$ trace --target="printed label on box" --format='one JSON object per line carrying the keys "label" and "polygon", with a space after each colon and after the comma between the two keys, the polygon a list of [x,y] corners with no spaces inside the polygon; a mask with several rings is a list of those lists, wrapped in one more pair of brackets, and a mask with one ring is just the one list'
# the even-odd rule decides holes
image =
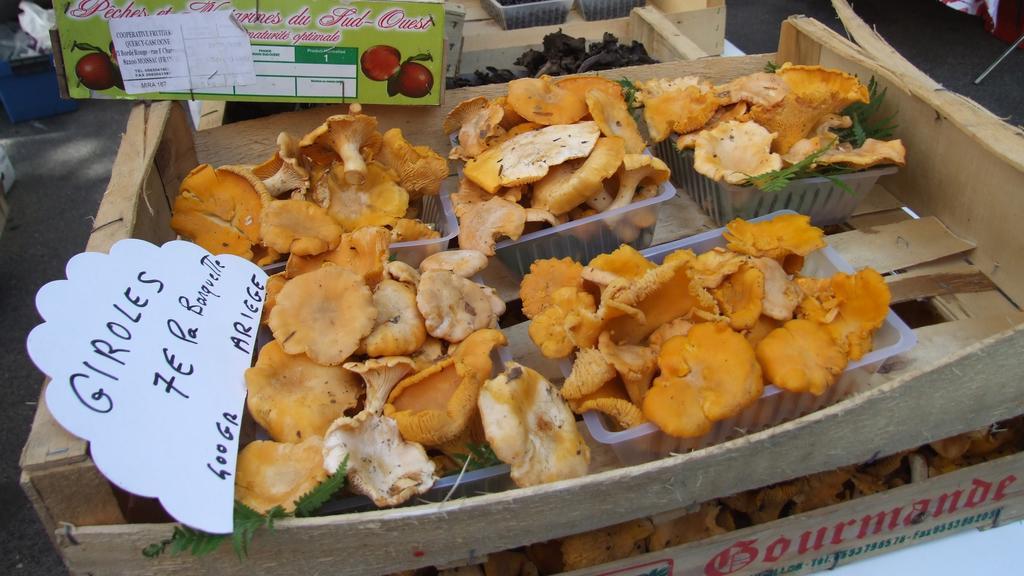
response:
{"label": "printed label on box", "polygon": [[253,84],[256,80],[252,52],[247,33],[233,19],[231,12],[221,11],[210,14],[195,13],[114,20],[110,22],[110,32],[126,94],[136,94],[159,91],[197,90]]}
{"label": "printed label on box", "polygon": [[244,372],[251,364],[265,292],[266,273],[250,262],[232,255],[214,256],[194,243],[175,240],[159,247],[137,239],[117,241],[108,254],[91,252],[77,255],[66,266],[67,279],[48,283],[37,292],[36,305],[45,322],[35,327],[28,337],[29,356],[51,379],[45,394],[46,405],[60,424],[70,432],[89,441],[91,456],[102,473],[121,488],[142,496],[159,498],[165,509],[180,522],[211,533],[232,532],[235,468],[245,395]]}
{"label": "printed label on box", "polygon": [[444,4],[439,1],[387,2],[380,0],[266,0],[198,1],[178,0],[56,0],[55,5],[70,95],[75,98],[101,97],[135,97],[173,99],[221,99],[256,101],[353,102],[389,104],[439,104],[444,80]]}

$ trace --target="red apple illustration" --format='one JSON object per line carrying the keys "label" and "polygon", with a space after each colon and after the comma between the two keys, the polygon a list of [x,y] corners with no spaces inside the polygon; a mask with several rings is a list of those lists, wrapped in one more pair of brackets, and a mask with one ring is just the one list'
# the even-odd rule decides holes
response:
{"label": "red apple illustration", "polygon": [[386,45],[376,45],[364,51],[360,59],[360,63],[363,74],[369,79],[377,81],[382,81],[387,80],[399,71],[401,60],[401,54],[396,48]]}

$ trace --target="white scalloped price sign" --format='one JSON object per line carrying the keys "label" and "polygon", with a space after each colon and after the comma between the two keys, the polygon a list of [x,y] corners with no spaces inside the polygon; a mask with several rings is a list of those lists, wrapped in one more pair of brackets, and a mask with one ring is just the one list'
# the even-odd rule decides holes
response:
{"label": "white scalloped price sign", "polygon": [[45,397],[48,408],[66,430],[89,441],[92,458],[106,477],[125,490],[141,496],[159,498],[165,509],[182,524],[213,533],[231,533],[236,459],[245,395],[244,371],[251,365],[268,276],[253,263],[231,255],[214,256],[192,242],[172,241],[160,247],[140,240],[128,239],[117,242],[107,254],[90,252],[77,255],[66,264],[67,279],[48,283],[37,292],[36,305],[44,321],[28,335],[28,352],[35,364],[52,379]]}

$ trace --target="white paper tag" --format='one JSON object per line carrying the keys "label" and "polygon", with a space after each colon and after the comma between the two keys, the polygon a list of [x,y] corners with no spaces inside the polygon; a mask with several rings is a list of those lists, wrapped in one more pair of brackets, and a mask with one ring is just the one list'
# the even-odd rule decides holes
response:
{"label": "white paper tag", "polygon": [[237,256],[213,256],[193,242],[173,241],[160,247],[130,238],[117,242],[107,254],[91,252],[75,255],[66,266],[67,279],[48,283],[37,292],[36,305],[44,321],[28,335],[28,352],[34,363],[52,379],[46,391],[46,404],[58,422],[70,432],[89,441],[92,458],[102,473],[121,488],[142,496],[159,498],[165,509],[180,522],[211,533],[232,532],[235,468],[245,394],[244,371],[250,366],[268,277],[259,267]]}
{"label": "white paper tag", "polygon": [[187,13],[111,20],[109,26],[126,92],[130,94],[191,90],[253,84],[256,80],[248,33],[233,20],[231,11],[217,11],[208,13]]}

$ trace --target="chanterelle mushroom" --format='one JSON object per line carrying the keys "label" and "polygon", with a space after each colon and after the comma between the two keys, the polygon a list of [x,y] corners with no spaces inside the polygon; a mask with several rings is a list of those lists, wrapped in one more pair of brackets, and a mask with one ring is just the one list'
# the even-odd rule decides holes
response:
{"label": "chanterelle mushroom", "polygon": [[771,332],[757,344],[756,355],[764,371],[767,381],[783,389],[793,392],[809,392],[817,396],[825,392],[841,375],[847,364],[847,356],[830,335],[828,329],[820,324],[808,320],[796,319],[789,322]]}
{"label": "chanterelle mushroom", "polygon": [[265,187],[250,171],[238,168],[225,167],[214,170],[211,166],[204,164],[192,170],[181,183],[179,196],[175,199],[170,225],[174,231],[188,238],[214,254],[234,254],[247,259],[253,259],[253,245],[259,243],[260,217],[263,196],[268,195]]}
{"label": "chanterelle mushroom", "polygon": [[319,436],[312,436],[299,443],[281,443],[270,441],[252,441],[239,452],[236,469],[235,498],[256,511],[263,513],[276,506],[281,506],[287,513],[294,510],[296,500],[314,488],[327,477],[329,473],[333,474],[337,467],[325,469],[322,450],[323,442]]}
{"label": "chanterelle mushroom", "polygon": [[622,164],[625,153],[623,140],[617,137],[601,137],[583,164],[570,174],[560,171],[552,173],[534,184],[531,206],[538,209],[542,209],[557,215],[565,214],[595,196],[602,188],[604,180],[615,174]]}
{"label": "chanterelle mushroom", "polygon": [[448,270],[464,278],[470,278],[487,267],[488,260],[485,254],[475,250],[447,250],[429,256],[422,261],[419,267],[421,271],[425,272],[429,270]]}
{"label": "chanterelle mushroom", "polygon": [[694,154],[694,170],[716,181],[724,181],[731,184],[740,184],[755,176],[782,168],[783,163],[780,155],[770,151],[775,135],[756,123],[731,121],[720,124],[713,129],[701,132],[696,139]]}
{"label": "chanterelle mushroom", "polygon": [[535,182],[543,178],[551,167],[572,159],[589,156],[601,134],[596,122],[587,121],[569,125],[555,125],[521,134],[491,148],[465,164],[464,175],[487,192],[494,194],[503,186],[508,187]]}
{"label": "chanterelle mushroom", "polygon": [[278,341],[273,340],[261,349],[255,366],[246,370],[247,406],[255,421],[266,430],[272,439],[281,442],[298,442],[313,436],[323,436],[331,422],[358,404],[361,387],[354,375],[345,368],[319,365],[302,354],[294,355],[286,354]]}
{"label": "chanterelle mushroom", "polygon": [[340,166],[334,166],[327,177],[330,199],[327,209],[330,215],[348,232],[367,226],[385,226],[392,225],[407,212],[409,204],[409,195],[396,181],[396,175],[379,163],[371,161],[364,171],[364,179],[358,184],[346,183],[340,176]]}
{"label": "chanterelle mushroom", "polygon": [[384,408],[384,414],[392,418],[397,422],[403,438],[429,446],[441,446],[458,438],[467,428],[476,412],[477,398],[481,387],[486,379],[490,377],[493,369],[491,353],[495,347],[506,344],[507,340],[500,331],[492,329],[477,330],[459,344],[448,358],[422,371],[405,378],[394,388]]}
{"label": "chanterelle mushroom", "polygon": [[305,354],[321,365],[338,365],[345,361],[357,348],[361,339],[373,329],[377,313],[370,290],[360,276],[344,267],[334,265],[324,267],[292,279],[281,289],[269,318],[268,323],[276,339],[280,341],[284,351],[290,354]]}
{"label": "chanterelle mushroom", "polygon": [[772,150],[781,154],[787,153],[792,145],[809,134],[824,116],[840,112],[854,102],[868,103],[869,97],[868,89],[855,76],[836,70],[823,68],[819,66],[796,66],[786,63],[776,73],[786,84],[788,92],[780,102],[768,106],[756,105],[750,109],[750,118],[778,136],[772,144]]}
{"label": "chanterelle mushroom", "polygon": [[363,342],[366,352],[370,357],[410,355],[420,348],[427,336],[423,318],[417,308],[415,288],[396,280],[384,279],[376,286],[373,293],[373,303],[377,311],[376,322],[373,329]]}
{"label": "chanterelle mushroom", "polygon": [[513,362],[507,364],[503,373],[485,383],[480,393],[478,403],[486,437],[498,458],[511,465],[511,476],[516,485],[522,487],[582,476],[587,472],[590,456],[589,449],[578,429],[573,414],[556,389],[537,372]]}
{"label": "chanterelle mushroom", "polygon": [[504,107],[499,103],[490,103],[482,96],[462,102],[453,109],[446,119],[443,128],[447,134],[458,130],[458,141],[449,154],[449,158],[456,159],[469,160],[479,155],[491,145],[493,141],[503,134],[504,130],[500,125],[504,115]]}
{"label": "chanterelle mushroom", "polygon": [[395,420],[368,410],[364,410],[354,417],[342,417],[335,421],[328,430],[323,445],[323,467],[333,473],[347,456],[347,478],[352,491],[368,496],[378,507],[395,506],[429,490],[435,480],[435,465],[421,445],[402,440]]}
{"label": "chanterelle mushroom", "polygon": [[414,146],[405,139],[400,129],[394,128],[383,133],[381,150],[375,159],[396,173],[399,179],[399,183],[413,199],[428,195],[435,195],[439,193],[442,181],[448,176],[448,161],[426,146]]}
{"label": "chanterelle mushroom", "polygon": [[638,406],[642,404],[643,399],[649,389],[657,368],[657,352],[649,347],[634,345],[617,345],[606,331],[599,338],[599,347],[600,353],[606,362],[613,366],[621,379],[631,402]]}
{"label": "chanterelle mushroom", "polygon": [[612,210],[628,205],[633,201],[639,187],[646,185],[659,185],[667,181],[670,176],[670,171],[667,165],[660,159],[652,156],[641,154],[626,154],[618,171],[619,187],[615,198],[607,209]]}
{"label": "chanterelle mushroom", "polygon": [[735,415],[758,399],[763,391],[762,372],[751,346],[741,335],[722,323],[709,323],[696,324],[686,335],[672,338],[662,345],[658,360],[660,374],[645,397],[642,408],[645,416],[667,434],[678,437],[697,437],[710,432],[713,423]]}
{"label": "chanterelle mushroom", "polygon": [[288,193],[293,193],[293,197],[302,197],[309,187],[310,173],[301,162],[297,141],[286,132],[281,132],[277,139],[278,149],[273,156],[265,162],[252,168],[253,174],[262,181],[271,196],[278,197]]}
{"label": "chanterelle mushroom", "polygon": [[588,112],[584,100],[578,95],[552,82],[549,77],[541,78],[521,78],[508,83],[507,103],[521,116],[529,121],[546,125],[567,125],[578,121]]}
{"label": "chanterelle mushroom", "polygon": [[373,156],[381,147],[381,136],[377,131],[377,118],[357,113],[329,116],[324,123],[302,138],[298,145],[304,150],[309,147],[319,146],[333,150],[344,164],[344,181],[350,184],[361,184],[367,178],[367,166],[362,154],[364,148]]}
{"label": "chanterelle mushroom", "polygon": [[600,90],[590,90],[585,97],[586,103],[591,115],[605,136],[616,136],[623,140],[626,154],[638,154],[643,152],[646,144],[638,129],[635,121],[629,112],[626,104],[621,95],[614,96]]}
{"label": "chanterelle mushroom", "polygon": [[291,278],[316,270],[329,263],[346,268],[360,275],[368,286],[375,286],[383,276],[384,268],[389,258],[389,246],[390,234],[386,229],[378,227],[366,227],[351,233],[342,234],[341,239],[336,249],[313,256],[306,257],[292,254],[289,258],[286,268],[286,277]]}
{"label": "chanterelle mushroom", "polygon": [[520,285],[519,295],[522,301],[522,309],[525,316],[531,319],[538,315],[551,305],[551,296],[557,289],[565,287],[582,288],[581,276],[583,269],[581,265],[567,257],[560,259],[546,259],[536,260],[531,263],[529,272],[523,278]]}
{"label": "chanterelle mushroom", "polygon": [[415,370],[415,363],[411,358],[403,356],[389,356],[380,358],[369,358],[362,362],[347,362],[342,366],[347,370],[359,374],[362,378],[366,386],[365,410],[378,414],[382,412],[388,396],[401,379],[410,372]]}
{"label": "chanterelle mushroom", "polygon": [[459,246],[464,250],[476,251],[486,255],[493,255],[495,251],[495,243],[499,238],[506,237],[514,240],[519,238],[523,231],[526,221],[526,211],[521,205],[495,197],[483,202],[470,204],[465,210],[460,218],[459,235]]}
{"label": "chanterelle mushroom", "polygon": [[478,329],[497,327],[497,318],[505,311],[505,304],[491,288],[483,286],[446,270],[429,270],[422,273],[417,294],[417,305],[425,320],[427,330],[430,335],[453,343],[461,341]]}
{"label": "chanterelle mushroom", "polygon": [[261,214],[261,234],[263,243],[268,247],[280,253],[291,253],[299,255],[315,255],[336,248],[342,235],[342,228],[324,209],[314,203],[303,200],[273,200],[265,205]]}

